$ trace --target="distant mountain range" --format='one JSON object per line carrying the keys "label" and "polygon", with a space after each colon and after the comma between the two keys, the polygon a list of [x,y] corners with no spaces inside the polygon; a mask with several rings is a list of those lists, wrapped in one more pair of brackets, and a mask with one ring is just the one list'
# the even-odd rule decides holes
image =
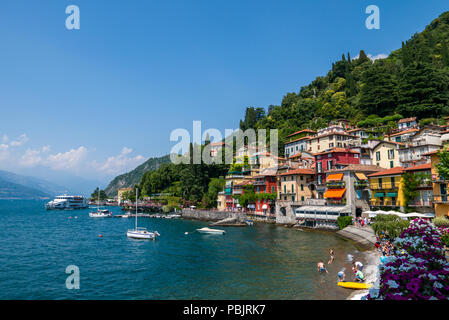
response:
{"label": "distant mountain range", "polygon": [[108,196],[115,196],[119,188],[131,187],[136,184],[139,184],[144,173],[148,171],[153,171],[159,168],[160,165],[166,163],[170,162],[170,154],[162,157],[156,158],[151,158],[133,170],[127,173],[118,176],[112,180],[105,190]]}
{"label": "distant mountain range", "polygon": [[62,187],[44,180],[32,177],[20,175],[10,172],[0,170],[0,199],[38,199],[49,198],[58,194],[62,193],[66,190]]}

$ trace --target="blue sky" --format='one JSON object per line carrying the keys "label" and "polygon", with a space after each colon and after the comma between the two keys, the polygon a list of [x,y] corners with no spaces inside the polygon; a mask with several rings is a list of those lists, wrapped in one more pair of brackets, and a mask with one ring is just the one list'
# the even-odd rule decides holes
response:
{"label": "blue sky", "polygon": [[[133,168],[149,157],[166,155],[175,143],[169,141],[170,132],[178,127],[192,131],[192,120],[201,120],[203,128],[217,128],[223,132],[227,128],[237,128],[247,106],[266,107],[271,104],[279,104],[285,92],[295,92],[319,75],[325,75],[333,62],[349,51],[354,58],[362,48],[371,55],[388,54],[449,8],[448,1],[298,1],[233,1],[188,0],[180,1],[102,1],[70,0],[38,1],[6,0],[0,2],[0,38],[2,42],[0,53],[0,169],[51,177],[68,174],[107,182],[112,177]],[[81,29],[69,31],[65,26],[65,8],[71,4],[78,5],[81,15]],[[365,8],[373,3],[381,9],[381,30],[367,30]]]}

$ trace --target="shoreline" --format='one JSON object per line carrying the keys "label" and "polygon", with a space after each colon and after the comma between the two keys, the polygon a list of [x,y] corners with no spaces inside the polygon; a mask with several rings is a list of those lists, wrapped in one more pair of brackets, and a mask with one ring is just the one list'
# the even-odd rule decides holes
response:
{"label": "shoreline", "polygon": [[[378,268],[380,264],[380,258],[381,254],[375,249],[363,252],[365,258],[367,262],[364,268],[366,280],[365,282],[371,284],[375,285],[378,281]],[[362,297],[366,296],[369,292],[369,290],[356,290],[350,294],[346,300],[362,300]]]}

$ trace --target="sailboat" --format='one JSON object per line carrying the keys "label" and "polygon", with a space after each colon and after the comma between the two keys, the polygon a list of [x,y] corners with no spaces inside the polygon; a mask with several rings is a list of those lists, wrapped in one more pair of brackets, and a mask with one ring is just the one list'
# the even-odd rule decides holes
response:
{"label": "sailboat", "polygon": [[135,228],[133,229],[129,229],[127,232],[127,237],[137,239],[144,239],[155,240],[157,236],[161,236],[160,235],[157,231],[148,231],[146,228],[138,227],[137,218],[137,212],[138,208],[137,206],[138,194],[138,190],[136,187],[136,205],[135,224]]}
{"label": "sailboat", "polygon": [[112,212],[111,212],[108,210],[101,210],[99,209],[100,195],[100,188],[98,188],[98,197],[97,208],[97,212],[90,212],[89,215],[92,218],[105,218],[112,217]]}

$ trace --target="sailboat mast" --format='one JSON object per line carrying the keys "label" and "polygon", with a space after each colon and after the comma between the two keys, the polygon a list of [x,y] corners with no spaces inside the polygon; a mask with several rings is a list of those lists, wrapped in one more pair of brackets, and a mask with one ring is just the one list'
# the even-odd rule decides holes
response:
{"label": "sailboat mast", "polygon": [[99,208],[100,196],[100,187],[98,187],[98,195],[97,208],[97,212],[99,212]]}
{"label": "sailboat mast", "polygon": [[137,204],[138,190],[136,187],[136,213],[135,224],[135,228],[137,232]]}

